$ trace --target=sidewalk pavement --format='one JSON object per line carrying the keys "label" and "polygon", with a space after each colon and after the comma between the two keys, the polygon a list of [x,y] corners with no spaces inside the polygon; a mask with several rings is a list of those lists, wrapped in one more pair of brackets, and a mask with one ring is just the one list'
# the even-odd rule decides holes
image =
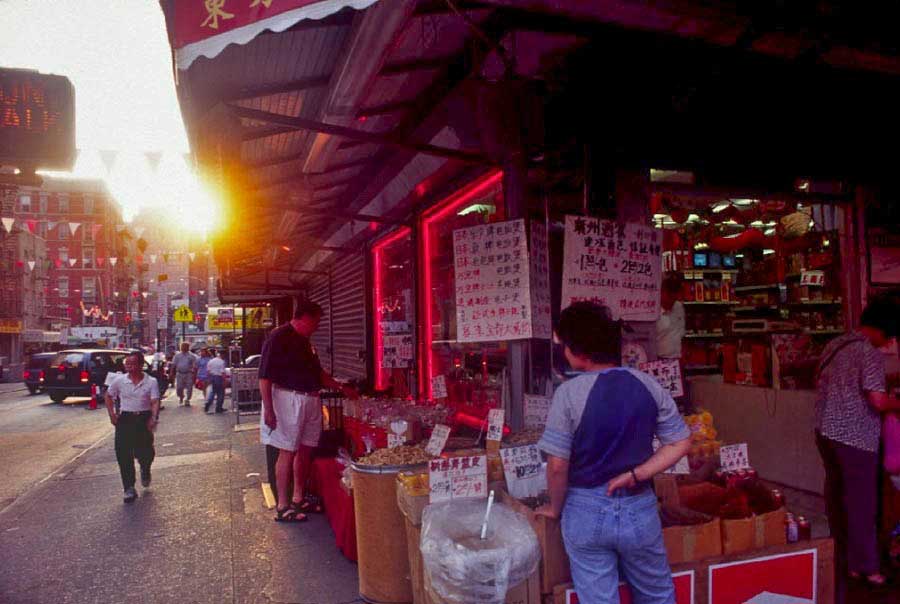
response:
{"label": "sidewalk pavement", "polygon": [[0,395],[16,392],[23,391],[21,392],[27,391],[27,387],[25,386],[24,382],[5,382],[0,384]]}
{"label": "sidewalk pavement", "polygon": [[298,525],[275,524],[272,511],[266,510],[259,482],[266,478],[265,455],[255,430],[235,432],[233,414],[204,415],[201,401],[186,409],[169,397],[157,433],[152,487],[146,491],[138,486],[140,497],[134,504],[124,505],[111,435],[94,449],[48,478],[0,513],[0,600],[7,604],[140,602],[145,603],[290,603],[329,604],[359,602],[356,565],[342,557],[335,546],[333,535],[323,515],[312,516],[310,522]]}

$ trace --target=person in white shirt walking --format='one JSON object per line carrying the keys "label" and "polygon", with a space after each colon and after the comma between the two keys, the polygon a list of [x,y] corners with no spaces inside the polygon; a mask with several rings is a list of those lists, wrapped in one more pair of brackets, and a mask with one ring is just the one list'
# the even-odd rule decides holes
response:
{"label": "person in white shirt walking", "polygon": [[[151,465],[155,456],[153,433],[157,427],[160,402],[159,386],[156,379],[143,372],[143,356],[139,351],[128,355],[125,360],[126,374],[115,379],[109,387],[105,395],[105,400],[110,420],[115,429],[115,449],[124,491],[124,503],[132,503],[136,498],[134,461],[137,457],[141,470],[141,482],[144,489],[151,485]],[[120,401],[116,409],[116,399]]]}
{"label": "person in white shirt walking", "polygon": [[176,387],[176,393],[179,399],[179,405],[185,404],[189,407],[193,390],[193,386],[197,371],[198,365],[198,360],[197,356],[190,352],[190,343],[183,342],[180,348],[181,352],[173,356],[172,365],[172,372]]}
{"label": "person in white shirt walking", "polygon": [[215,413],[221,413],[225,410],[223,408],[225,391],[224,378],[226,364],[224,358],[226,352],[222,351],[216,356],[213,356],[207,364],[206,369],[211,386],[206,403],[203,410],[207,413],[215,398],[216,402]]}

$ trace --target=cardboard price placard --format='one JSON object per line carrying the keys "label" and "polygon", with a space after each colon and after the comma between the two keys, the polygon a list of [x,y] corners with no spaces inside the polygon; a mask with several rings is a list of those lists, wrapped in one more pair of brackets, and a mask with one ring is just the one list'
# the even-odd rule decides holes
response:
{"label": "cardboard price placard", "polygon": [[432,395],[433,399],[447,398],[448,395],[446,383],[446,378],[443,374],[432,377],[431,381],[432,387]]}
{"label": "cardboard price placard", "polygon": [[542,461],[540,453],[536,445],[503,449],[500,452],[508,491],[511,496],[517,499],[537,496],[547,489],[546,469]]}
{"label": "cardboard price placard", "polygon": [[825,285],[825,275],[823,271],[813,270],[815,271],[809,271],[803,270],[801,273],[801,277],[800,286],[815,286],[820,287]]}
{"label": "cardboard price placard", "polygon": [[667,359],[644,363],[639,364],[639,370],[651,375],[670,393],[673,398],[677,398],[684,395],[684,391],[680,365],[678,359]]}
{"label": "cardboard price placard", "polygon": [[505,411],[502,409],[491,409],[488,414],[488,427],[486,440],[499,442],[502,440],[503,432],[503,428],[505,417]]}
{"label": "cardboard price placard", "polygon": [[749,459],[748,446],[745,442],[739,444],[723,446],[720,449],[720,456],[721,468],[727,472],[750,468]]}
{"label": "cardboard price placard", "polygon": [[545,427],[552,401],[550,397],[526,394],[524,397],[524,424],[526,429],[541,429]]}
{"label": "cardboard price placard", "polygon": [[487,496],[487,465],[486,456],[457,457],[446,459],[436,459],[429,462],[429,472],[430,502],[434,502],[465,498],[479,498]]}
{"label": "cardboard price placard", "polygon": [[431,437],[426,447],[426,452],[436,457],[441,454],[450,434],[450,427],[442,424],[437,424],[432,431]]}
{"label": "cardboard price placard", "polygon": [[395,368],[408,368],[413,357],[413,337],[408,334],[404,334],[396,335],[392,334],[390,335],[384,335],[382,341],[382,368],[386,369]]}
{"label": "cardboard price placard", "polygon": [[404,444],[405,440],[404,435],[400,435],[392,433],[387,433],[387,447],[390,449],[398,447]]}

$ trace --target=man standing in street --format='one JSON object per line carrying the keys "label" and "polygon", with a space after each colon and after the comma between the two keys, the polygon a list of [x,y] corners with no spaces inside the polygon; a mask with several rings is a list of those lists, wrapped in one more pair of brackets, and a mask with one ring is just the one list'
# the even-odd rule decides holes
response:
{"label": "man standing in street", "polygon": [[[142,371],[143,357],[140,352],[132,352],[125,359],[126,374],[119,377],[112,382],[105,395],[105,400],[111,423],[115,428],[115,449],[124,491],[124,503],[132,503],[136,498],[134,461],[137,457],[141,470],[141,482],[144,489],[151,485],[151,465],[155,455],[153,434],[158,422],[160,398],[157,380]],[[116,409],[114,401],[119,398],[120,408]]]}
{"label": "man standing in street", "polygon": [[204,401],[206,398],[206,388],[209,382],[207,367],[207,365],[210,359],[209,349],[205,347],[200,350],[200,356],[197,363],[197,372],[196,387],[201,390]]}
{"label": "man standing in street", "polygon": [[190,352],[190,344],[184,341],[181,345],[181,351],[173,357],[171,370],[174,375],[176,390],[180,406],[185,404],[189,407],[193,389],[193,384],[195,377],[197,365],[197,358],[194,354]]}
{"label": "man standing in street", "polygon": [[223,413],[223,409],[225,389],[224,376],[226,365],[224,358],[226,353],[223,349],[217,357],[211,352],[214,356],[210,359],[206,365],[206,369],[210,382],[211,387],[203,410],[207,413],[215,397],[216,403],[215,413]]}
{"label": "man standing in street", "polygon": [[[322,429],[322,412],[318,394],[322,387],[342,389],[347,397],[354,398],[358,396],[355,390],[341,384],[323,370],[309,338],[318,327],[322,313],[322,308],[308,300],[299,303],[290,322],[274,330],[264,344],[259,372],[259,381],[263,404],[261,423],[261,443],[280,449],[276,466],[277,499],[276,522],[297,522],[306,520],[305,512],[312,511],[304,498],[304,489],[310,466],[312,449],[318,445]],[[287,493],[292,480],[293,485],[292,494]]]}

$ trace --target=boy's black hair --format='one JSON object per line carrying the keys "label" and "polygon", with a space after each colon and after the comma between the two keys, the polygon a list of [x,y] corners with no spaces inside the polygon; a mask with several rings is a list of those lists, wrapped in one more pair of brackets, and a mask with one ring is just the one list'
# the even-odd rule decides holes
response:
{"label": "boy's black hair", "polygon": [[304,299],[299,299],[293,314],[293,319],[300,319],[306,316],[321,317],[323,313],[323,311],[320,305],[310,300]]}
{"label": "boy's black hair", "polygon": [[618,365],[621,361],[621,350],[622,330],[621,323],[613,320],[609,309],[605,306],[586,301],[574,303],[562,311],[556,330],[559,339],[574,355],[588,357],[593,363],[610,363]]}
{"label": "boy's black hair", "polygon": [[898,314],[900,311],[896,303],[885,297],[877,298],[871,300],[862,313],[860,322],[862,326],[870,327],[881,330],[888,339],[898,337]]}

